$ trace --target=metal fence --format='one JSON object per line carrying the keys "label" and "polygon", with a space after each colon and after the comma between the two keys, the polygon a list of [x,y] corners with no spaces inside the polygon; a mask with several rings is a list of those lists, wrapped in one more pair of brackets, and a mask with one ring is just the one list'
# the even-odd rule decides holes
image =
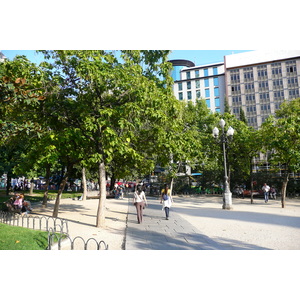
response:
{"label": "metal fence", "polygon": [[43,216],[21,215],[16,213],[0,211],[0,222],[8,225],[15,226],[23,227],[35,230],[48,231],[48,245],[47,250],[108,250],[108,245],[103,241],[98,242],[96,239],[92,238],[85,240],[81,237],[77,235],[73,240],[69,235],[68,225],[67,221],[63,219]]}
{"label": "metal fence", "polygon": [[81,236],[77,236],[73,239],[67,234],[66,233],[58,234],[54,229],[50,228],[48,232],[48,250],[108,250],[108,246],[102,239],[99,243],[96,239],[92,238],[87,239],[89,240],[84,240]]}
{"label": "metal fence", "polygon": [[43,216],[21,215],[16,213],[0,211],[0,222],[3,223],[14,226],[18,226],[36,230],[49,231],[50,228],[54,228],[55,232],[68,233],[68,225],[67,221],[63,219]]}

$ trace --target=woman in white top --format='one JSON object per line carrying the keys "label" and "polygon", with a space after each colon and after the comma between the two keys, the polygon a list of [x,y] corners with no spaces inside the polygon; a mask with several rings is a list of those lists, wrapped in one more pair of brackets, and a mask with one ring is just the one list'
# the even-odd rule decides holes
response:
{"label": "woman in white top", "polygon": [[136,207],[137,213],[137,218],[139,225],[142,221],[143,215],[143,209],[147,203],[146,197],[144,191],[143,192],[140,186],[139,187],[138,185],[137,190],[134,194],[134,198],[133,200]]}
{"label": "woman in white top", "polygon": [[161,209],[165,210],[166,220],[170,219],[169,218],[169,210],[171,206],[173,201],[171,193],[171,191],[168,186],[167,183],[161,193],[161,199],[160,203],[163,203],[163,208]]}

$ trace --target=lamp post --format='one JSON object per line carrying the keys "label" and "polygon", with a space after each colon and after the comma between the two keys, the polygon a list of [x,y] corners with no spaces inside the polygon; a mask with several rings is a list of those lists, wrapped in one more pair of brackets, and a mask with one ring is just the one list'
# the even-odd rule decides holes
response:
{"label": "lamp post", "polygon": [[[225,175],[224,177],[225,189],[223,195],[223,204],[222,208],[224,209],[228,209],[228,210],[232,209],[232,193],[230,192],[230,188],[228,182],[227,164],[226,161],[226,148],[225,146],[232,137],[234,133],[234,129],[230,126],[226,133],[226,135],[224,130],[225,126],[225,120],[221,119],[219,124],[222,129],[222,133],[220,137],[220,140],[222,144],[223,149],[224,163],[224,171]],[[219,130],[216,126],[213,130],[213,135],[216,140],[219,136]]]}

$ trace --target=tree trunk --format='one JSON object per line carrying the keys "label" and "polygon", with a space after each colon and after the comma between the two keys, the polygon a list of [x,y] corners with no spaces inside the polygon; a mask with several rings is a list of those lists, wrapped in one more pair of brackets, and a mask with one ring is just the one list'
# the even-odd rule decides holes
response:
{"label": "tree trunk", "polygon": [[7,180],[6,191],[6,195],[8,196],[10,192],[11,187],[12,173],[9,171],[7,174]]}
{"label": "tree trunk", "polygon": [[255,203],[253,201],[253,177],[252,162],[252,156],[250,159],[250,172],[251,188],[251,204]]}
{"label": "tree trunk", "polygon": [[114,173],[113,171],[110,182],[110,186],[109,190],[111,191],[114,190],[114,186],[116,182],[116,178],[114,174]]}
{"label": "tree trunk", "polygon": [[60,185],[57,195],[54,208],[53,214],[53,218],[57,218],[58,217],[59,203],[60,205],[61,196],[64,190],[66,183],[68,179],[68,177],[67,172],[66,172],[61,183],[60,184]]}
{"label": "tree trunk", "polygon": [[86,170],[84,166],[82,169],[82,181],[83,191],[82,200],[85,201],[87,196],[87,185],[86,176],[86,172],[85,172]]}
{"label": "tree trunk", "polygon": [[282,194],[281,198],[282,208],[286,207],[285,206],[286,192],[286,191],[289,178],[289,172],[287,171],[285,175],[285,176],[282,186]]}
{"label": "tree trunk", "polygon": [[47,207],[48,193],[50,181],[50,166],[49,164],[46,168],[46,185],[43,199],[42,206],[43,208]]}
{"label": "tree trunk", "polygon": [[171,179],[170,188],[171,194],[172,196],[174,182],[174,177],[172,177]]}
{"label": "tree trunk", "polygon": [[106,192],[106,175],[105,166],[104,162],[100,162],[99,165],[99,201],[97,213],[96,227],[105,227],[105,212]]}

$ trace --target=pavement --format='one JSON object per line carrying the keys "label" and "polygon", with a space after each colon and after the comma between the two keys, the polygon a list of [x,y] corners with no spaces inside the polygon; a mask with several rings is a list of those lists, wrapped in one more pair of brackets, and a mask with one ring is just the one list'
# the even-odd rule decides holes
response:
{"label": "pavement", "polygon": [[270,200],[267,204],[261,199],[255,199],[252,205],[249,198],[241,199],[233,198],[233,210],[222,210],[222,196],[204,196],[188,197],[174,197],[174,203],[171,208],[169,220],[165,220],[164,214],[157,199],[148,199],[149,205],[145,210],[145,216],[142,224],[137,224],[134,207],[129,206],[128,223],[126,238],[126,250],[242,250],[300,250],[300,200],[287,200],[285,209],[281,208],[280,200]]}
{"label": "pavement", "polygon": [[202,234],[196,227],[180,216],[180,214],[176,212],[176,208],[174,209],[171,207],[169,219],[166,221],[165,214],[158,199],[148,197],[148,205],[145,210],[144,208],[143,221],[140,225],[137,221],[135,206],[129,204],[126,238],[126,250],[191,250],[212,249],[214,248],[209,238]]}
{"label": "pavement", "polygon": [[[98,199],[89,199],[83,201],[62,198],[58,216],[68,221],[69,235],[73,240],[76,236],[80,236],[86,240],[92,238],[98,241],[102,240],[109,246],[109,250],[272,250],[300,250],[300,199],[287,199],[285,208],[281,208],[280,200],[270,200],[269,203],[264,203],[263,199],[255,199],[254,204],[250,204],[250,199],[233,199],[233,210],[222,210],[222,196],[175,196],[173,205],[170,210],[170,217],[167,221],[158,199],[154,197],[147,197],[148,205],[144,211],[143,223],[137,224],[136,210],[132,203],[132,194],[122,199],[106,199],[106,223],[104,228],[95,228]],[[52,215],[54,201],[50,201],[47,208],[34,207],[34,215]]]}

